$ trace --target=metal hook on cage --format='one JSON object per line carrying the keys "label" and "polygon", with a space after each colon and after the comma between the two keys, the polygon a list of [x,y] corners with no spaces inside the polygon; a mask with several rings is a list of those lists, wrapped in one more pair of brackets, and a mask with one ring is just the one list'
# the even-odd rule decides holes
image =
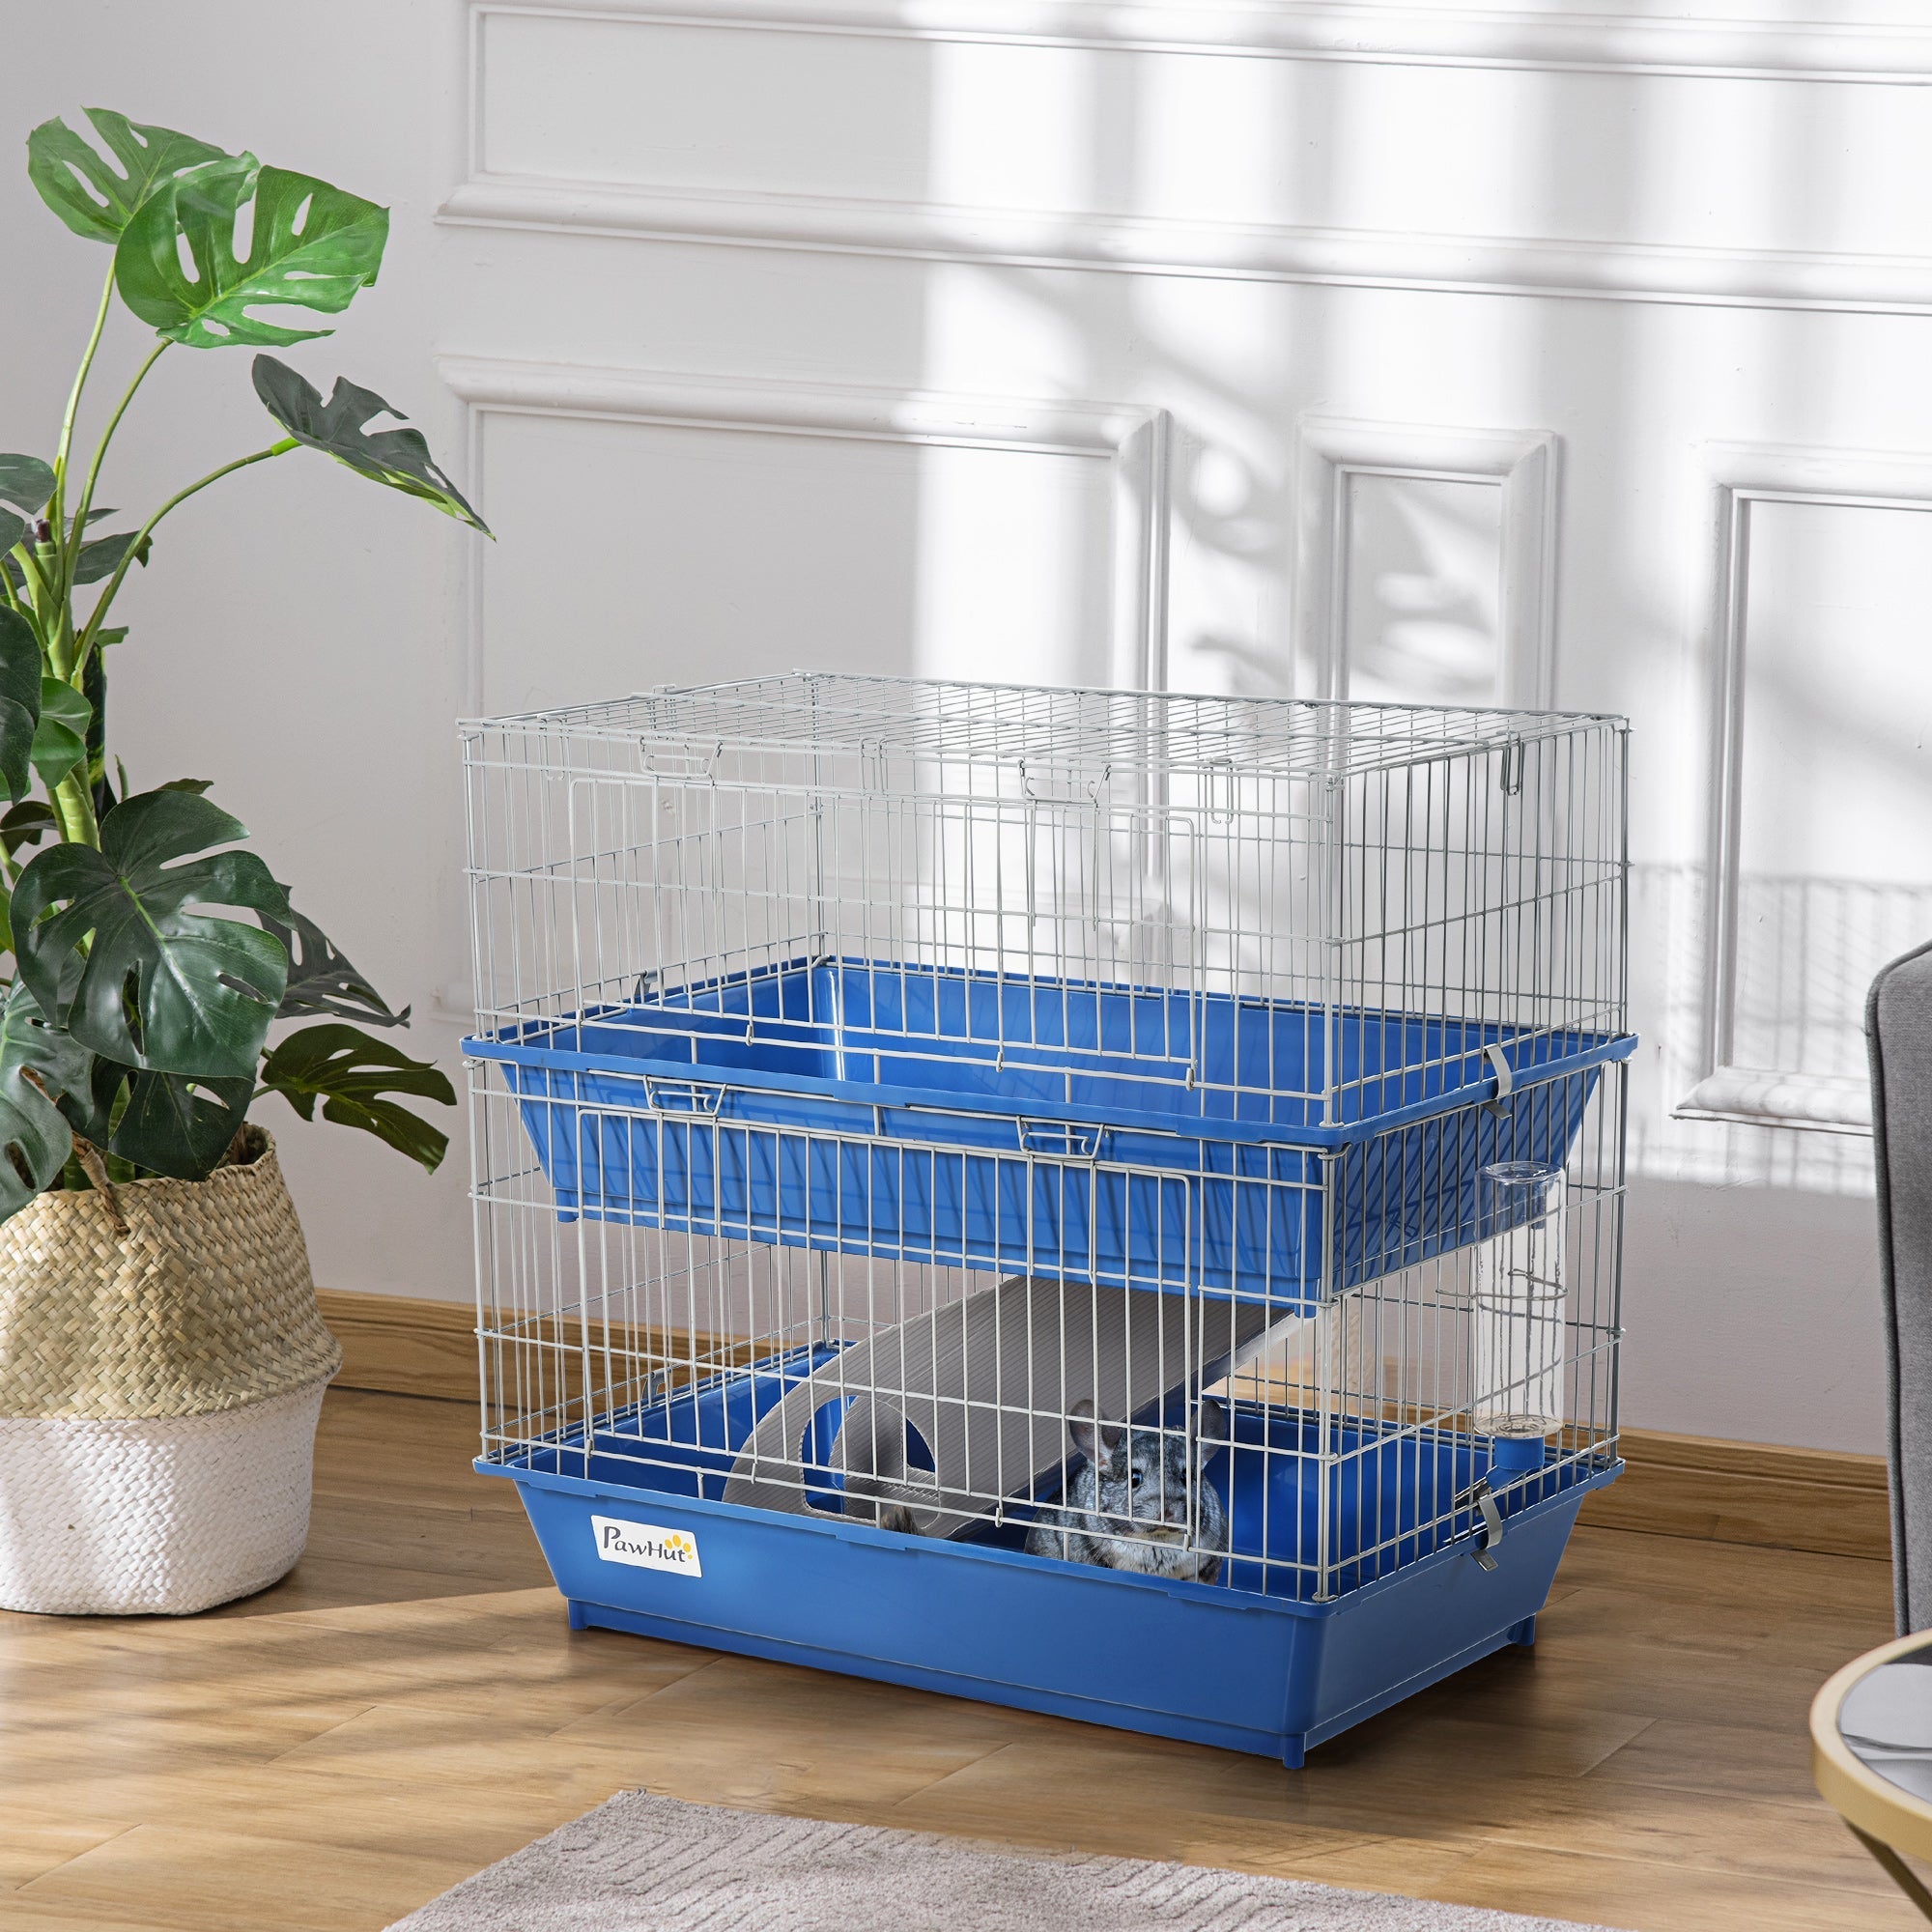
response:
{"label": "metal hook on cage", "polygon": [[1493,1096],[1484,1104],[1486,1111],[1501,1116],[1506,1110],[1506,1105],[1515,1088],[1514,1071],[1500,1044],[1492,1042],[1484,1049],[1484,1056],[1495,1077],[1496,1091]]}
{"label": "metal hook on cage", "polygon": [[1234,760],[1228,756],[1216,756],[1207,760],[1204,770],[1204,787],[1208,817],[1214,823],[1227,823],[1235,816],[1236,791]]}
{"label": "metal hook on cage", "polygon": [[1511,737],[1503,747],[1498,768],[1499,788],[1506,796],[1516,796],[1520,794],[1524,773],[1525,749],[1523,740],[1520,737]]}
{"label": "metal hook on cage", "polygon": [[1497,1569],[1497,1561],[1492,1552],[1503,1539],[1505,1527],[1502,1515],[1485,1475],[1455,1498],[1454,1508],[1458,1511],[1474,1506],[1481,1517],[1481,1527],[1471,1533],[1481,1537],[1472,1551],[1480,1568],[1487,1572]]}
{"label": "metal hook on cage", "polygon": [[1104,762],[1093,767],[1022,756],[1018,761],[1021,789],[1029,805],[1043,804],[1054,805],[1105,804],[1112,783],[1112,762]]}
{"label": "metal hook on cage", "polygon": [[648,776],[675,781],[717,782],[717,766],[724,750],[722,741],[695,741],[687,739],[663,738],[655,739],[647,735],[639,739],[639,757],[643,772]]}

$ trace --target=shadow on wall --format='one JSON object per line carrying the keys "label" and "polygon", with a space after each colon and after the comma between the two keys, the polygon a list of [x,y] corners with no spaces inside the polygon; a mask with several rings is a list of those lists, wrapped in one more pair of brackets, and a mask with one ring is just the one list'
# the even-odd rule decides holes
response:
{"label": "shadow on wall", "polygon": [[[1558,700],[1599,702],[1610,653],[1681,659],[1684,620],[1671,586],[1627,550],[1630,501],[1651,478],[1658,411],[1677,403],[1643,304],[1352,298],[1346,289],[1249,288],[1184,278],[956,264],[935,270],[927,315],[926,379],[943,389],[984,368],[989,326],[1003,356],[1059,394],[1155,399],[1175,411],[1173,533],[1179,597],[1172,681],[1257,696],[1297,695],[1288,626],[1292,427],[1303,411],[1429,417],[1432,396],[1492,390],[1490,419],[1530,426],[1572,414],[1566,384],[1587,370],[1594,406],[1567,478],[1565,573],[1578,567],[1564,616]],[[1499,493],[1484,485],[1418,475],[1350,478],[1344,596],[1351,696],[1424,702],[1495,702],[1499,653]],[[1854,1083],[1862,1072],[1862,991],[1877,964],[1932,927],[1932,888],[1811,876],[1773,861],[1741,878],[1728,1064]],[[1634,1170],[1647,1176],[1857,1194],[1871,1187],[1867,1144],[1854,1136],[1673,1119],[1672,1112],[1710,1068],[1705,868],[1685,862],[1642,867],[1633,879],[1634,1008],[1651,1047],[1651,1078],[1634,1119]],[[1562,234],[1586,203],[1606,233],[1668,228],[1687,131],[1669,99],[1647,88],[1579,141],[1548,99],[1504,134],[1530,180],[1524,232]],[[1108,55],[1062,63],[1065,94],[1041,143],[1059,207],[1147,212],[1200,176],[1191,164],[1154,179],[1186,110],[1165,63]],[[1266,115],[1217,123],[1210,144],[1242,194],[1264,182],[1282,209],[1343,210],[1356,175],[1381,167],[1351,88],[1317,64],[1278,63],[1247,104]],[[984,187],[976,152],[1003,111],[937,54],[929,177],[939,199],[970,205]],[[1834,120],[1813,105],[1743,133],[1776,150],[1764,179],[1789,186],[1815,212],[1840,193]],[[926,582],[973,518],[929,491],[922,529],[922,617],[942,604]],[[1087,542],[1068,545],[1060,607],[1097,641],[1106,621]],[[1758,585],[1764,611],[1802,628],[1811,621],[1784,573]],[[1686,785],[1674,815],[1679,851],[1702,847],[1707,801]],[[962,650],[927,639],[920,668],[958,672]],[[1787,706],[1814,741],[1826,727],[1814,703]],[[1780,382],[1799,381],[1788,331],[1779,335]],[[1830,726],[1833,744],[1853,744],[1863,710]],[[1691,688],[1708,693],[1711,667],[1691,667]],[[1029,653],[1030,677],[1058,674]]]}

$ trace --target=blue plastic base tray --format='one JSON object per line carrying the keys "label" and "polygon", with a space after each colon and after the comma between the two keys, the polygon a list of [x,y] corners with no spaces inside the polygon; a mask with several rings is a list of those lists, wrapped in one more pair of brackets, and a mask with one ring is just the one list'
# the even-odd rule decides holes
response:
{"label": "blue plastic base tray", "polygon": [[[1503,1644],[1527,1641],[1584,1493],[1612,1480],[1622,1465],[1550,1467],[1539,1474],[1496,1469],[1505,1528],[1488,1570],[1476,1558],[1477,1513],[1453,1507],[1492,1466],[1489,1443],[1466,1436],[1328,1431],[1348,1453],[1334,1463],[1316,1459],[1317,1418],[1246,1403],[1234,1406],[1234,1440],[1206,1468],[1229,1509],[1233,1548],[1217,1584],[1170,1581],[1024,1554],[1025,1502],[958,1541],[921,1540],[842,1517],[836,1475],[821,1468],[801,1515],[740,1508],[718,1500],[740,1442],[785,1389],[834,1351],[819,1349],[710,1379],[597,1435],[537,1449],[516,1464],[478,1463],[479,1469],[515,1479],[573,1621],[787,1661],[1281,1758],[1296,1766],[1307,1748]],[[1326,1536],[1329,1596],[1315,1601],[1316,1558]]]}
{"label": "blue plastic base tray", "polygon": [[1486,1571],[1468,1540],[1448,1544],[1341,1598],[1321,1603],[1219,1585],[1168,1581],[965,1543],[926,1541],[823,1515],[788,1516],[598,1480],[478,1463],[486,1472],[513,1475],[575,1627],[594,1626],[788,1662],[1301,1763],[1306,1750],[1503,1645],[1529,1642],[1584,1492],[1611,1481],[1620,1465],[1596,1470],[1513,1515]]}
{"label": "blue plastic base tray", "polygon": [[[662,999],[467,1041],[467,1052],[501,1063],[561,1215],[887,1259],[1163,1289],[1197,1289],[1293,1309],[1474,1238],[1477,1173],[1494,1160],[1563,1161],[1605,1065],[1634,1049],[1631,1037],[1560,1033],[1506,1041],[1492,1025],[1037,980],[1015,980],[851,961],[780,966]],[[1331,1061],[1345,1083],[1331,1105],[1311,1099]],[[1515,1090],[1498,1101],[1491,1048],[1510,1063]]]}

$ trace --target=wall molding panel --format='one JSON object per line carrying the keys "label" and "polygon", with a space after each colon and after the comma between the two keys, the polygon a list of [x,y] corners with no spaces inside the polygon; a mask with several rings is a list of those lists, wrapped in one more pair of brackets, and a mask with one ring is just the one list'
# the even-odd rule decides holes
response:
{"label": "wall molding panel", "polygon": [[1883,314],[1932,314],[1932,257],[1916,251],[1861,254],[1657,244],[1637,240],[1234,222],[1101,213],[1074,206],[1037,212],[932,200],[731,188],[529,172],[493,164],[485,76],[493,19],[904,43],[1401,66],[1932,87],[1932,32],[1852,22],[1803,27],[1766,18],[1729,23],[1634,19],[1548,12],[1271,4],[1182,7],[1070,0],[819,0],[803,7],[773,0],[469,0],[466,178],[437,213],[449,226],[1015,267],[1459,294]]}
{"label": "wall molding panel", "polygon": [[808,8],[752,0],[473,0],[472,11],[797,33],[1395,66],[1441,66],[1910,86],[1932,85],[1932,30],[1855,18],[1796,21],[1767,15],[1730,20],[1619,17],[1556,10],[1467,7],[1407,8],[1267,0],[1265,4],[1187,6],[1151,4],[1151,0],[815,0]]}
{"label": "wall molding panel", "polygon": [[[1166,411],[1123,405],[1021,400],[859,388],[451,355],[438,357],[439,374],[466,407],[469,479],[481,489],[488,421],[493,415],[519,414],[715,431],[1084,457],[1106,462],[1112,474],[1111,663],[1123,686],[1158,689],[1165,683],[1171,422]],[[470,547],[464,709],[471,717],[485,709],[481,556]]]}
{"label": "wall molding panel", "polygon": [[1348,479],[1353,474],[1490,484],[1502,491],[1500,632],[1503,702],[1531,709],[1553,704],[1555,583],[1559,440],[1554,435],[1306,418],[1297,425],[1295,455],[1295,557],[1293,626],[1295,666],[1313,674],[1316,696],[1347,696]]}
{"label": "wall molding panel", "polygon": [[1612,300],[1719,307],[1932,316],[1932,258],[1778,253],[1534,239],[1416,236],[1363,230],[1240,226],[1066,212],[1046,214],[878,200],[606,185],[478,174],[460,185],[438,212],[440,224],[622,239],[1012,267],[1502,297]]}
{"label": "wall molding panel", "polygon": [[1710,671],[1711,730],[1707,875],[1712,882],[1704,926],[1701,1076],[1674,1111],[1678,1118],[1870,1135],[1869,1092],[1866,1077],[1733,1065],[1738,1013],[1745,687],[1748,622],[1747,599],[1751,506],[1760,502],[1932,513],[1932,461],[1894,454],[1713,443],[1705,453],[1710,506],[1698,620]]}

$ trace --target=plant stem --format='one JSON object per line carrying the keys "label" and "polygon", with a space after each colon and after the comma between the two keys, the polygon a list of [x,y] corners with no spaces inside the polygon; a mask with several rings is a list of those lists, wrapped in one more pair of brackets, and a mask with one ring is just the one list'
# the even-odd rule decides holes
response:
{"label": "plant stem", "polygon": [[66,675],[60,667],[71,661],[72,627],[71,599],[61,589],[65,567],[59,532],[50,522],[43,526],[51,532],[45,541],[36,541],[28,559],[39,587],[34,599],[41,617],[40,631],[43,658],[59,674]]}
{"label": "plant stem", "polygon": [[84,844],[99,850],[100,840],[90,787],[86,775],[86,763],[84,759],[52,789],[51,804],[65,842]]}
{"label": "plant stem", "polygon": [[160,338],[140,366],[112,413],[102,433],[88,470],[82,496],[75,511],[63,582],[64,591],[71,592],[73,573],[85,536],[88,514],[91,508],[100,469],[109,444],[125,413],[145,378],[162,353],[172,345],[164,336]]}
{"label": "plant stem", "polygon": [[234,470],[284,454],[299,446],[297,439],[289,438],[220,467],[168,498],[140,527],[105,585],[79,639],[70,668],[55,668],[58,674],[74,683],[83,673],[106,613],[139,550],[162,519],[189,497]]}
{"label": "plant stem", "polygon": [[103,331],[115,285],[114,268],[111,261],[93,327],[68,400],[54,465],[54,484],[49,505],[49,520],[57,532],[64,527],[64,506],[66,471],[80,398]]}
{"label": "plant stem", "polygon": [[23,592],[38,613],[42,612],[51,595],[51,585],[44,573],[42,546],[30,537],[15,548],[22,564]]}
{"label": "plant stem", "polygon": [[112,1227],[118,1237],[125,1238],[129,1231],[114,1186],[108,1176],[100,1151],[89,1141],[76,1134],[73,1138],[73,1151],[94,1190],[100,1194]]}

